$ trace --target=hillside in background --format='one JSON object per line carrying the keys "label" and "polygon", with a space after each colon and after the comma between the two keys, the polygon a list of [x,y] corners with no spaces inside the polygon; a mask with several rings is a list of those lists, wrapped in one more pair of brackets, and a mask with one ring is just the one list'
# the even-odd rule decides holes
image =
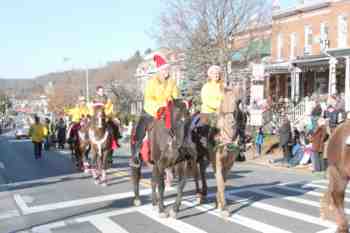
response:
{"label": "hillside in background", "polygon": [[[15,95],[18,97],[24,97],[35,95],[45,95],[55,90],[61,94],[71,97],[75,97],[79,95],[85,95],[86,91],[85,84],[85,80],[86,74],[85,70],[71,70],[63,72],[51,73],[31,79],[0,79],[0,91],[4,91]],[[132,87],[135,72],[138,64],[142,61],[142,57],[138,51],[131,58],[115,62],[111,62],[102,67],[94,69],[89,69],[89,79],[90,93],[92,93],[97,85],[102,85],[106,86],[110,85],[117,80],[117,83],[124,86],[125,88]]]}

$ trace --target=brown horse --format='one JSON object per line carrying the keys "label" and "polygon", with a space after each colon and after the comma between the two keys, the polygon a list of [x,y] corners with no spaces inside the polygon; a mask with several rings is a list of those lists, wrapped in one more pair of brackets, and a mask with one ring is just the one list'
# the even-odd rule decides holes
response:
{"label": "brown horse", "polygon": [[344,123],[338,126],[331,136],[328,142],[328,145],[326,149],[326,153],[328,160],[328,177],[329,181],[328,188],[321,199],[321,205],[320,214],[323,219],[335,220],[338,226],[338,233],[343,233],[348,232],[348,222],[344,210],[344,204],[345,192],[350,176],[350,145],[348,145],[347,141],[350,136],[350,120],[346,120]]}
{"label": "brown horse", "polygon": [[106,171],[108,167],[108,160],[107,162],[108,157],[112,152],[112,142],[113,136],[108,129],[107,121],[103,106],[94,106],[94,114],[90,125],[88,134],[92,151],[92,156],[91,163],[92,167],[91,172],[96,184],[101,184],[105,187],[107,184],[107,175]]}
{"label": "brown horse", "polygon": [[[165,182],[165,169],[174,169],[178,179],[178,185],[176,202],[170,212],[171,217],[175,218],[179,210],[181,202],[183,191],[186,181],[186,173],[190,167],[191,161],[195,161],[191,150],[188,146],[185,139],[186,135],[186,128],[190,122],[190,117],[186,105],[180,100],[174,100],[172,106],[170,113],[171,123],[171,128],[167,128],[166,125],[165,120],[155,120],[152,124],[149,134],[152,164],[152,204],[154,207],[158,206],[160,217],[168,217],[168,213],[165,212],[164,200]],[[140,205],[139,188],[139,184],[141,173],[141,168],[132,168],[132,176],[133,180],[135,197],[134,200],[134,205]]]}
{"label": "brown horse", "polygon": [[89,132],[90,120],[88,117],[81,119],[79,128],[77,131],[76,139],[73,145],[74,148],[76,160],[79,165],[79,169],[84,171],[86,173],[90,172],[89,171],[89,167],[88,156],[91,149],[89,137]]}
{"label": "brown horse", "polygon": [[225,88],[224,93],[224,97],[221,103],[218,116],[218,120],[216,126],[219,131],[215,138],[216,142],[216,146],[215,150],[211,153],[209,153],[216,179],[217,185],[217,191],[216,198],[217,208],[221,210],[221,214],[225,217],[229,217],[229,211],[227,210],[225,196],[225,185],[228,174],[233,166],[235,160],[239,153],[237,143],[235,143],[237,136],[237,129],[236,120],[234,116],[235,111],[239,111],[237,105],[238,99],[239,101],[241,90],[237,87],[232,88]]}

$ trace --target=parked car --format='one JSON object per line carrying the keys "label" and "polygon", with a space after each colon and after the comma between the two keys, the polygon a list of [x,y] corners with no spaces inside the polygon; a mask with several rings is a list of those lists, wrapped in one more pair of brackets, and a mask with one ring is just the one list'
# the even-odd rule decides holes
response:
{"label": "parked car", "polygon": [[17,127],[15,131],[15,135],[16,139],[27,138],[29,138],[29,128],[31,128],[27,125],[21,125]]}

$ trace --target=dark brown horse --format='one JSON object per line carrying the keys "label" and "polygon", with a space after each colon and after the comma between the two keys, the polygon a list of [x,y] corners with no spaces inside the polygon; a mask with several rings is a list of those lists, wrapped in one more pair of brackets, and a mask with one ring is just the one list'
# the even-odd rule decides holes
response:
{"label": "dark brown horse", "polygon": [[349,143],[350,131],[350,120],[348,119],[342,124],[338,126],[330,137],[326,151],[326,155],[328,159],[328,177],[329,181],[328,188],[321,199],[321,205],[320,214],[322,218],[331,220],[335,220],[338,226],[338,233],[343,233],[348,232],[348,221],[345,214],[344,209],[344,204],[345,192],[348,182],[350,178],[350,147]]}
{"label": "dark brown horse", "polygon": [[104,107],[98,105],[94,107],[94,112],[90,126],[88,135],[90,142],[92,153],[91,165],[92,167],[91,172],[96,184],[101,184],[106,187],[107,183],[107,173],[106,171],[108,167],[108,160],[107,162],[108,157],[112,152],[112,138],[113,136],[108,129],[108,126],[106,116],[104,112]]}
{"label": "dark brown horse", "polygon": [[[186,181],[186,172],[191,161],[195,160],[188,147],[185,140],[186,132],[186,128],[190,121],[189,114],[186,107],[186,104],[179,100],[174,100],[172,106],[170,113],[171,119],[171,127],[167,129],[165,120],[155,120],[152,125],[149,135],[150,143],[151,158],[153,163],[152,170],[152,204],[155,208],[158,204],[158,209],[161,217],[167,217],[169,214],[165,212],[164,200],[165,182],[165,170],[169,168],[174,169],[178,179],[178,185],[176,202],[170,212],[171,217],[175,217],[179,209],[181,202],[183,191]],[[134,205],[140,205],[139,190],[139,184],[141,173],[140,168],[133,168],[132,173],[135,194]]]}
{"label": "dark brown horse", "polygon": [[82,170],[86,173],[90,172],[89,171],[89,168],[88,155],[90,151],[91,147],[90,146],[89,133],[89,128],[90,120],[88,117],[84,117],[80,122],[73,137],[74,139],[72,143],[72,145],[76,162],[77,169]]}

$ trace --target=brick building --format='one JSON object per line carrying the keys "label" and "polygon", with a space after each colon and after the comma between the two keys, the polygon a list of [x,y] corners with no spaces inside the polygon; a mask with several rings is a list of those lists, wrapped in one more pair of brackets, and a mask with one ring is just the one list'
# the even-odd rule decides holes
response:
{"label": "brick building", "polygon": [[290,98],[297,101],[306,96],[317,95],[327,95],[343,93],[347,94],[350,91],[344,87],[349,88],[350,70],[350,0],[318,0],[316,1],[304,1],[296,6],[283,10],[278,9],[273,11],[272,24],[272,33],[271,64],[267,66],[265,70],[268,74],[267,83],[267,95],[279,98],[281,97]]}

